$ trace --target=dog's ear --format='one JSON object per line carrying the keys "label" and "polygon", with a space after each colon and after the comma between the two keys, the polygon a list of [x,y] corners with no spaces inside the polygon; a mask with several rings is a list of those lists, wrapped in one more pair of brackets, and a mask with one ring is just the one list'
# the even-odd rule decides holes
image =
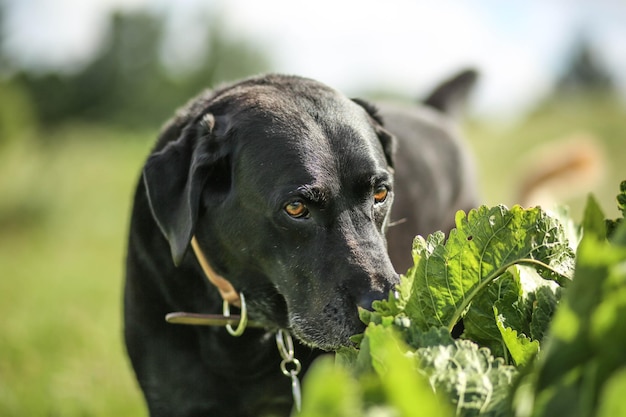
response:
{"label": "dog's ear", "polygon": [[396,138],[383,127],[384,122],[382,117],[379,113],[377,108],[371,103],[359,98],[354,98],[351,100],[364,108],[372,120],[373,121],[376,133],[381,143],[387,163],[390,168],[394,168],[394,160],[396,148]]}
{"label": "dog's ear", "polygon": [[213,158],[208,157],[202,141],[211,135],[214,127],[214,117],[210,114],[205,114],[199,122],[187,124],[184,128],[180,129],[178,138],[170,142],[159,151],[151,155],[147,161],[143,170],[143,179],[152,213],[160,229],[169,242],[172,256],[175,265],[179,265],[187,250],[197,222],[200,206],[202,191],[209,175]]}
{"label": "dog's ear", "polygon": [[382,145],[386,160],[389,168],[394,168],[394,161],[396,149],[396,138],[388,131],[381,126],[383,125],[376,125],[376,131],[377,135]]}
{"label": "dog's ear", "polygon": [[464,105],[478,78],[478,72],[472,69],[468,69],[461,72],[448,80],[445,81],[434,90],[423,102],[424,104],[456,118],[460,116]]}

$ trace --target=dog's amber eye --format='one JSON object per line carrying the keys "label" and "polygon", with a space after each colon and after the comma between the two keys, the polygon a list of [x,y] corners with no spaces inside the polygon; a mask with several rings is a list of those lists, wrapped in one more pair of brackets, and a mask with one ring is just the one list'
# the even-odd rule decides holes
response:
{"label": "dog's amber eye", "polygon": [[294,218],[301,218],[309,216],[309,210],[303,202],[299,200],[295,200],[287,204],[284,209],[286,213],[290,216]]}
{"label": "dog's amber eye", "polygon": [[385,186],[381,186],[377,188],[376,187],[374,194],[374,199],[375,203],[383,203],[387,198],[388,194],[388,190]]}

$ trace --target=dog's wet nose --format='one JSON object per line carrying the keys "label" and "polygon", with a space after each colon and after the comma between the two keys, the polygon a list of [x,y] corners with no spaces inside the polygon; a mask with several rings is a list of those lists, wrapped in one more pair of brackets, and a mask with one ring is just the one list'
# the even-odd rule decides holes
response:
{"label": "dog's wet nose", "polygon": [[393,286],[388,289],[382,291],[378,290],[374,290],[370,291],[365,294],[357,301],[357,305],[362,308],[372,311],[373,310],[372,305],[374,301],[379,300],[388,299],[389,293],[393,288]]}

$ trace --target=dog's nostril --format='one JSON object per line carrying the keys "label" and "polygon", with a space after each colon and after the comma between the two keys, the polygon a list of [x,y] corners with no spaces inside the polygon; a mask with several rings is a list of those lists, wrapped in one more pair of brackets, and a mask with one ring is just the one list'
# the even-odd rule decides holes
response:
{"label": "dog's nostril", "polygon": [[357,302],[358,306],[367,310],[372,310],[372,303],[377,300],[386,299],[389,294],[379,291],[370,291],[359,299]]}

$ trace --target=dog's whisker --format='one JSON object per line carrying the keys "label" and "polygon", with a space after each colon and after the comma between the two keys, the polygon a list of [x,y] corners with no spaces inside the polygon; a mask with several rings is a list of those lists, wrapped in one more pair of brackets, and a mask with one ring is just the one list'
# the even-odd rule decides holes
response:
{"label": "dog's whisker", "polygon": [[406,218],[402,218],[395,221],[389,223],[388,226],[389,227],[393,227],[407,222],[409,220]]}

